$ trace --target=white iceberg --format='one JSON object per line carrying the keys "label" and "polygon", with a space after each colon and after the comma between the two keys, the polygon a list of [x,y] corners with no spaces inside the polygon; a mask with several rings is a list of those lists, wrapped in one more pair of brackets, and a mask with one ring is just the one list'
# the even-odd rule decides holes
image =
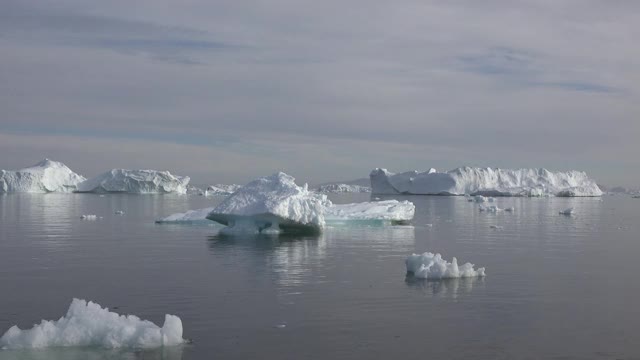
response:
{"label": "white iceberg", "polygon": [[394,224],[405,224],[414,218],[415,210],[415,205],[408,201],[387,200],[383,201],[346,204],[333,204],[325,209],[325,221],[330,222],[357,221],[385,221]]}
{"label": "white iceberg", "polygon": [[307,231],[318,232],[325,226],[324,209],[330,203],[325,196],[309,191],[306,184],[302,187],[295,184],[295,179],[287,174],[280,172],[270,176],[257,179],[242,187],[227,198],[207,215],[208,219],[218,222],[228,227],[224,232],[245,232],[258,233],[266,231]]}
{"label": "white iceberg", "polygon": [[326,184],[328,185],[323,185],[319,187],[316,191],[323,193],[371,193],[371,187],[358,185],[344,184]]}
{"label": "white iceberg", "polygon": [[0,170],[0,193],[11,192],[24,192],[37,193],[60,192],[71,192],[75,190],[77,185],[86,179],[72,171],[67,166],[60,162],[44,159],[44,160],[30,167],[25,168],[13,171]]}
{"label": "white iceberg", "polygon": [[217,184],[213,185],[209,185],[205,191],[205,196],[216,195],[229,195],[233,193],[243,186],[242,185],[234,184],[229,185],[223,184]]}
{"label": "white iceberg", "polygon": [[80,216],[80,219],[85,220],[97,220],[97,215],[89,214],[84,214]]}
{"label": "white iceberg", "polygon": [[450,278],[485,277],[485,268],[482,267],[475,270],[473,264],[468,263],[458,266],[455,256],[450,263],[442,258],[441,254],[426,252],[422,254],[413,254],[407,257],[405,261],[407,272],[414,275],[416,278],[420,278],[432,280],[437,280]]}
{"label": "white iceberg", "polygon": [[446,172],[437,172],[433,169],[427,172],[420,172],[414,171],[396,174],[380,168],[374,169],[370,174],[372,193],[377,194],[409,194],[432,195],[462,195],[466,194],[492,196],[601,196],[602,192],[594,180],[590,179],[585,172],[574,171],[560,172],[551,172],[545,169],[519,169],[515,170],[484,168],[462,167]]}
{"label": "white iceberg", "polygon": [[0,349],[10,350],[23,349],[36,349],[52,347],[80,347],[123,348],[151,348],[184,344],[182,323],[179,317],[166,314],[163,327],[159,327],[150,321],[144,320],[132,315],[120,315],[102,307],[98,304],[77,299],[73,299],[66,315],[58,320],[48,321],[44,320],[27,330],[22,330],[15,326],[6,331],[0,339]]}
{"label": "white iceberg", "polygon": [[186,194],[187,190],[187,186],[190,180],[189,176],[174,176],[169,171],[113,169],[95,177],[82,182],[77,185],[77,192],[110,193],[160,194],[171,193],[182,194]]}

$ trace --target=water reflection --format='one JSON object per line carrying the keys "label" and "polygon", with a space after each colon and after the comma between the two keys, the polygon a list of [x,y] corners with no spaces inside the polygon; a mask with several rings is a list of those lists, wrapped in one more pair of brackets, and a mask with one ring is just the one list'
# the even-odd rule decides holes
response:
{"label": "water reflection", "polygon": [[408,273],[405,278],[405,282],[408,287],[418,290],[427,295],[442,297],[450,297],[454,299],[458,298],[459,293],[469,293],[473,290],[474,284],[479,285],[484,285],[484,278],[478,278],[474,277],[470,278],[456,278],[437,280],[429,280],[416,277]]}
{"label": "water reflection", "polygon": [[173,346],[164,348],[144,350],[100,349],[84,348],[55,348],[32,350],[18,350],[4,351],[0,350],[0,358],[4,360],[181,360],[183,356],[183,350],[184,346]]}

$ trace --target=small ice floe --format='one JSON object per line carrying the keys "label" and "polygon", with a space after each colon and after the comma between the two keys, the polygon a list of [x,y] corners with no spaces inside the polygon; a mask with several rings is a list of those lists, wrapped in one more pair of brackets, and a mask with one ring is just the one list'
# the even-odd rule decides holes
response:
{"label": "small ice floe", "polygon": [[479,208],[479,211],[484,212],[484,211],[492,213],[495,213],[503,211],[504,210],[494,205],[486,207],[485,207],[481,205]]}
{"label": "small ice floe", "polygon": [[476,195],[474,198],[475,202],[479,203],[483,203],[486,202],[486,198],[484,196],[480,195]]}
{"label": "small ice floe", "polygon": [[280,329],[286,328],[286,324],[278,324],[273,327]]}
{"label": "small ice floe", "polygon": [[429,223],[430,224],[425,224],[426,227],[431,228],[433,227],[433,224]]}
{"label": "small ice floe", "polygon": [[495,198],[491,197],[490,197],[486,199],[488,200],[487,201],[491,203],[495,202]]}
{"label": "small ice floe", "polygon": [[6,331],[0,339],[0,349],[10,350],[25,349],[37,349],[53,347],[89,347],[112,348],[153,348],[177,345],[184,343],[182,322],[179,317],[166,314],[164,324],[161,328],[151,321],[143,320],[133,315],[120,315],[114,312],[110,312],[108,308],[102,308],[99,304],[78,299],[73,299],[66,315],[58,320],[44,320],[27,330],[22,330],[15,326]]}
{"label": "small ice floe", "polygon": [[118,210],[114,212],[116,213],[114,214],[119,215],[124,215],[124,211],[122,210]]}
{"label": "small ice floe", "polygon": [[451,278],[482,277],[486,275],[484,266],[475,270],[473,264],[468,263],[458,266],[456,257],[453,257],[452,261],[448,262],[442,258],[441,254],[426,252],[422,254],[413,254],[407,257],[405,262],[407,273],[412,274],[417,278],[436,280]]}
{"label": "small ice floe", "polygon": [[515,208],[513,207],[507,207],[509,208],[505,208],[504,211],[507,212],[514,212],[515,210]]}
{"label": "small ice floe", "polygon": [[495,225],[490,225],[489,228],[496,230],[503,230],[504,228],[503,226]]}
{"label": "small ice floe", "polygon": [[560,213],[558,214],[563,215],[569,216],[573,215],[574,211],[574,208],[568,208],[558,212]]}
{"label": "small ice floe", "polygon": [[90,214],[80,215],[80,219],[85,220],[97,220],[97,215]]}

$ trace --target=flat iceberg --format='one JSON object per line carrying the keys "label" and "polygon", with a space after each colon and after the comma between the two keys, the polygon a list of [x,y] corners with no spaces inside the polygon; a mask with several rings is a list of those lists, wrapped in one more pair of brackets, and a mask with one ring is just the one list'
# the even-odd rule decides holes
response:
{"label": "flat iceberg", "polygon": [[95,177],[82,182],[77,185],[77,192],[106,193],[123,193],[146,194],[164,194],[169,193],[186,194],[187,190],[187,186],[190,180],[189,176],[174,176],[169,171],[113,169]]}
{"label": "flat iceberg", "polygon": [[62,163],[47,159],[44,160],[30,167],[25,168],[13,171],[0,170],[0,193],[11,192],[45,193],[52,192],[71,192],[75,190],[77,185],[86,180],[83,176],[77,174]]}
{"label": "flat iceberg", "polygon": [[328,185],[323,185],[319,187],[316,191],[323,193],[371,193],[371,187],[358,185],[344,184],[326,184]]}
{"label": "flat iceberg", "polygon": [[415,210],[415,205],[408,201],[387,200],[382,201],[346,204],[333,204],[325,209],[325,218],[327,222],[339,221],[387,221],[393,224],[405,224],[414,218]]}
{"label": "flat iceberg", "polygon": [[395,174],[380,168],[374,169],[370,174],[372,193],[377,194],[408,194],[431,195],[460,195],[509,196],[563,196],[567,197],[588,196],[601,196],[602,192],[594,180],[589,178],[585,172],[574,171],[560,172],[551,172],[545,169],[518,169],[514,170],[504,169],[462,167],[446,172],[438,172],[432,169],[427,172],[414,171]]}
{"label": "flat iceberg", "polygon": [[223,232],[242,232],[259,233],[265,231],[290,231],[319,232],[325,226],[324,211],[325,207],[330,204],[326,196],[309,191],[306,183],[303,187],[296,185],[294,178],[282,172],[260,178],[249,183],[239,189],[227,198],[207,215],[207,219],[218,222],[229,227]]}
{"label": "flat iceberg", "polygon": [[189,210],[183,213],[176,213],[157,220],[155,222],[160,224],[165,223],[184,224],[207,223],[211,222],[207,219],[207,215],[214,210],[214,207],[209,207],[201,209],[193,210]]}
{"label": "flat iceberg", "polygon": [[475,270],[473,264],[468,263],[458,266],[456,257],[453,257],[452,261],[448,262],[442,258],[441,254],[437,253],[426,252],[422,254],[413,254],[407,257],[405,261],[407,272],[418,278],[433,280],[438,280],[452,278],[485,277],[485,268],[482,267]]}
{"label": "flat iceberg", "polygon": [[105,308],[95,303],[77,299],[73,299],[66,315],[58,320],[49,321],[45,320],[27,330],[22,330],[15,326],[6,331],[0,339],[0,349],[8,350],[27,349],[37,349],[51,347],[78,347],[125,348],[152,348],[184,344],[182,322],[179,317],[166,314],[164,324],[161,328],[151,322],[132,315],[120,315]]}

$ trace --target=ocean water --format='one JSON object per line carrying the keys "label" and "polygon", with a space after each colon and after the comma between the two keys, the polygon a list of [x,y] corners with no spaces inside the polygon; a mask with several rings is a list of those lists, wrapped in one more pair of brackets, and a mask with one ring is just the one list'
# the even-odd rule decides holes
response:
{"label": "ocean water", "polygon": [[[417,207],[413,226],[331,226],[321,236],[272,236],[219,237],[217,225],[158,225],[154,219],[185,210],[213,206],[222,199],[193,196],[152,196],[69,194],[13,194],[0,196],[0,334],[15,324],[24,329],[43,319],[60,319],[74,297],[95,301],[122,314],[133,314],[161,325],[166,312],[180,316],[190,345],[156,350],[51,349],[35,351],[0,351],[0,359],[387,359],[391,358],[484,359],[640,359],[640,308],[637,304],[640,297],[640,200],[622,196],[595,198],[497,198],[498,207],[515,207],[515,213],[485,213],[462,197],[420,196],[395,197],[413,201]],[[429,282],[405,275],[404,257],[426,251],[442,253],[443,257],[486,267],[486,278]],[[370,198],[365,194],[331,196],[335,202],[365,201]],[[558,215],[558,211],[574,206],[575,216]],[[81,214],[96,214],[97,221],[80,220]]]}

